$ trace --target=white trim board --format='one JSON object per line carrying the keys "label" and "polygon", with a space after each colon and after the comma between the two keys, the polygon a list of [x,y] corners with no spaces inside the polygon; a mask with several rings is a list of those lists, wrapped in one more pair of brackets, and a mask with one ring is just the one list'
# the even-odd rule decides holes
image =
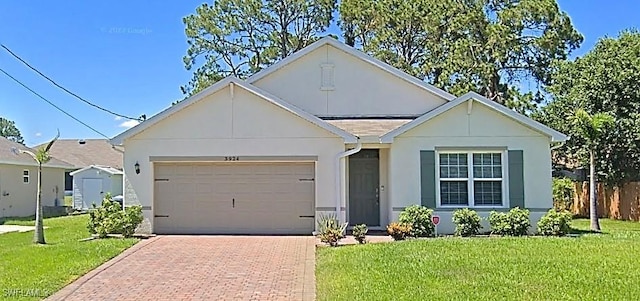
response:
{"label": "white trim board", "polygon": [[476,101],[530,128],[551,138],[551,142],[559,142],[568,140],[568,137],[564,134],[536,121],[518,113],[483,96],[474,92],[468,92],[468,93],[428,112],[414,120],[386,134],[381,137],[381,143],[392,143],[394,138],[423,123],[467,101]]}

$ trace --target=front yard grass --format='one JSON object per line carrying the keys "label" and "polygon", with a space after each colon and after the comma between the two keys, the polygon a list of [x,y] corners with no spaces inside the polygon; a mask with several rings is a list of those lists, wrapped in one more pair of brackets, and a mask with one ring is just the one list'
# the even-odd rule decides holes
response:
{"label": "front yard grass", "polygon": [[[44,223],[47,245],[32,245],[33,232],[19,233],[9,233],[0,235],[0,299],[19,300],[38,300],[57,291],[77,278],[117,255],[137,242],[137,239],[105,239],[80,242],[79,240],[90,236],[86,227],[88,216],[82,215],[44,219]],[[5,220],[4,224],[33,225],[34,221],[16,220]]]}
{"label": "front yard grass", "polygon": [[[494,238],[443,238],[317,249],[317,300],[636,300],[640,290],[640,223],[608,220],[600,220],[604,234],[585,234],[578,237],[553,238],[548,237]],[[589,220],[577,220],[572,223],[574,227],[585,232],[588,228]]]}

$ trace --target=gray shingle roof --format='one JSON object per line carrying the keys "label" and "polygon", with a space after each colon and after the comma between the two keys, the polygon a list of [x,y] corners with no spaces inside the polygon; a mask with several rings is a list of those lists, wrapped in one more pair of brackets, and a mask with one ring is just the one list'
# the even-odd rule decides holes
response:
{"label": "gray shingle roof", "polygon": [[71,164],[77,168],[82,168],[93,165],[107,166],[122,170],[123,160],[123,153],[117,150],[113,149],[112,145],[105,139],[83,139],[84,144],[81,144],[79,139],[59,139],[53,146],[50,152],[52,156],[62,160]]}
{"label": "gray shingle roof", "polygon": [[367,136],[381,136],[413,120],[414,119],[338,119],[336,120],[325,120],[329,123],[354,135],[362,137]]}
{"label": "gray shingle roof", "polygon": [[[37,151],[37,147],[35,148],[30,148],[18,143],[11,141],[4,137],[0,137],[0,163],[4,164],[21,165],[27,165],[32,166],[37,165],[33,158],[29,155],[20,153],[16,154],[12,149],[17,149],[26,150],[30,151],[34,153]],[[73,169],[72,165],[59,159],[52,155],[51,160],[47,163],[42,166],[51,167],[57,167],[64,168]]]}

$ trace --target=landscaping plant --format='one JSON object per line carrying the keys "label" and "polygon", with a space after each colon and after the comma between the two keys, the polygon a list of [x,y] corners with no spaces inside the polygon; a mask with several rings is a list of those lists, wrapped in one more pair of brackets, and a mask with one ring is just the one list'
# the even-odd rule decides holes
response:
{"label": "landscaping plant", "polygon": [[455,233],[453,233],[457,236],[462,236],[464,237],[476,235],[478,234],[480,229],[482,228],[480,224],[481,218],[476,211],[465,208],[463,209],[459,209],[453,212],[453,216],[452,221],[456,224]]}
{"label": "landscaping plant", "polygon": [[530,227],[529,210],[523,209],[517,207],[512,209],[508,212],[500,212],[492,211],[489,217],[489,221],[491,228],[491,233],[493,234],[505,236],[522,236],[526,235],[529,227]]}
{"label": "landscaping plant", "polygon": [[404,223],[399,223],[393,222],[395,223],[390,223],[387,227],[387,233],[396,241],[403,240],[411,236],[412,225]]}
{"label": "landscaping plant", "polygon": [[366,243],[366,235],[368,231],[368,227],[364,224],[361,224],[354,226],[352,230],[352,234],[354,238],[358,243],[362,244]]}
{"label": "landscaping plant", "polygon": [[574,194],[574,183],[571,179],[567,178],[553,178],[552,186],[553,196],[553,206],[557,211],[570,210],[572,206],[573,202]]}
{"label": "landscaping plant", "polygon": [[434,235],[435,230],[435,226],[432,221],[433,210],[429,209],[426,207],[418,205],[413,205],[408,207],[407,207],[400,213],[399,218],[399,222],[405,224],[411,225],[411,231],[410,236],[415,237],[429,237]]}
{"label": "landscaping plant", "polygon": [[330,215],[321,215],[318,221],[318,231],[317,235],[320,239],[320,241],[334,247],[338,245],[339,240],[345,237],[345,231],[348,223],[340,224],[336,216],[332,214]]}
{"label": "landscaping plant", "polygon": [[104,238],[111,234],[121,234],[125,237],[132,237],[136,228],[142,223],[143,219],[142,210],[141,206],[130,206],[123,209],[121,204],[111,199],[111,196],[108,192],[99,208],[93,203],[93,209],[89,211],[89,220],[87,226],[87,228],[91,234],[97,234],[99,238]]}
{"label": "landscaping plant", "polygon": [[540,220],[537,225],[539,234],[547,236],[563,236],[569,234],[571,229],[571,224],[572,216],[570,212],[566,211],[557,211],[551,208]]}

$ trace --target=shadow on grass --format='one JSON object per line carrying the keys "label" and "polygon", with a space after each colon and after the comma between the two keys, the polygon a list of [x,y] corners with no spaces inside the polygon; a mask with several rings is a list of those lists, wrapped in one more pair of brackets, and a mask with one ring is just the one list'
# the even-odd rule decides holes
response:
{"label": "shadow on grass", "polygon": [[580,236],[588,234],[599,234],[601,235],[606,234],[608,233],[590,230],[582,229],[571,228],[569,234],[574,235]]}

